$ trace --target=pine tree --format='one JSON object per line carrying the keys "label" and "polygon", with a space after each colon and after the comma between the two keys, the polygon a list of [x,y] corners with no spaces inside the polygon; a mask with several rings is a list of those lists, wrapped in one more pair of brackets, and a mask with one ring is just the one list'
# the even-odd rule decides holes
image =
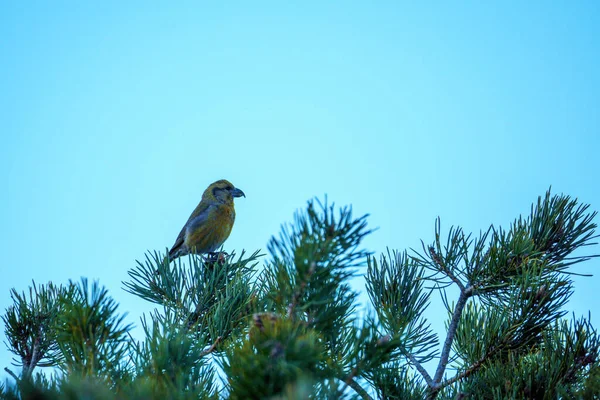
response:
{"label": "pine tree", "polygon": [[[514,399],[597,398],[600,394],[600,342],[589,318],[568,317],[565,306],[573,292],[572,265],[592,259],[593,255],[581,255],[581,249],[594,243],[596,213],[568,196],[548,194],[533,204],[528,218],[518,217],[508,229],[492,227],[478,235],[467,234],[461,228],[451,228],[443,241],[440,220],[436,220],[434,240],[419,251],[389,251],[377,257],[360,245],[369,233],[366,215],[355,219],[349,206],[340,208],[313,200],[267,244],[268,256],[256,253],[207,256],[192,255],[171,262],[162,252],[149,253],[129,271],[130,279],[123,283],[126,291],[156,305],[153,312],[141,318],[145,339],[138,341],[131,336],[131,326],[105,288],[84,279],[64,285],[33,283],[27,293],[11,290],[12,304],[2,316],[9,349],[20,372],[6,368],[13,379],[0,387],[1,398],[12,399],[114,399],[182,398],[207,399],[376,399]],[[432,329],[426,315],[433,297],[440,296],[448,314],[447,328],[441,338]],[[356,291],[350,286],[350,279],[365,279],[370,306],[358,308]]]}

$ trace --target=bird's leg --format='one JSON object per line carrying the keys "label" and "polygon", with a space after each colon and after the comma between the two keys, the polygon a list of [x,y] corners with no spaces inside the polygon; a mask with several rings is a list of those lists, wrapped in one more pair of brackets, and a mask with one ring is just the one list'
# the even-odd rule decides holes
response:
{"label": "bird's leg", "polygon": [[224,264],[226,260],[229,256],[229,254],[225,252],[219,252],[218,255],[218,262],[221,262],[219,263]]}
{"label": "bird's leg", "polygon": [[208,263],[215,263],[218,259],[219,252],[210,252],[208,254],[207,252],[204,258],[204,261]]}

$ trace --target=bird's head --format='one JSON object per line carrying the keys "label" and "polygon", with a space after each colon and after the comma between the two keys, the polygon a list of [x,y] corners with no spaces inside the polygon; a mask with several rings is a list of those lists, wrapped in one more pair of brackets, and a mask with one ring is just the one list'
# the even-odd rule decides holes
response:
{"label": "bird's head", "polygon": [[238,197],[246,197],[243,191],[239,189],[234,187],[229,181],[222,179],[224,180],[219,180],[210,185],[205,191],[203,195],[203,200],[215,200],[222,203],[233,203],[233,198]]}

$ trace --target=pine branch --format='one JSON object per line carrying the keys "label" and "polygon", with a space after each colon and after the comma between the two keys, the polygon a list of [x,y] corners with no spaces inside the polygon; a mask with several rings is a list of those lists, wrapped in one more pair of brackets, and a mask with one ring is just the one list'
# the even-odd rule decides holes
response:
{"label": "pine branch", "polygon": [[448,362],[451,348],[462,313],[468,299],[473,293],[473,287],[471,286],[466,289],[461,290],[457,303],[454,310],[442,351],[439,363],[431,385],[430,386],[433,390],[430,397],[433,398],[437,395],[437,392],[441,386],[441,382]]}
{"label": "pine branch", "polygon": [[448,268],[439,255],[435,250],[433,246],[429,246],[428,250],[432,260],[433,260],[438,267],[440,271],[447,275],[453,282],[455,282],[462,292],[464,292],[465,288],[463,284],[459,278],[452,272],[450,268]]}
{"label": "pine branch", "polygon": [[57,319],[60,312],[62,303],[59,299],[67,295],[67,290],[61,286],[55,286],[51,282],[45,285],[37,285],[33,281],[33,285],[29,287],[29,296],[24,291],[21,295],[15,289],[11,290],[12,305],[7,308],[5,313],[1,318],[5,325],[5,334],[8,341],[7,345],[10,351],[19,357],[15,364],[23,366],[22,377],[31,377],[34,369],[39,366],[53,366],[57,354],[56,331]]}
{"label": "pine branch", "polygon": [[299,286],[292,296],[292,300],[288,307],[287,313],[288,317],[294,320],[295,318],[295,310],[297,306],[299,301],[305,293],[306,287],[308,283],[314,274],[316,267],[316,263],[313,261],[311,264],[309,269],[306,274],[305,279],[303,279]]}
{"label": "pine branch", "polygon": [[373,399],[364,388],[362,388],[350,375],[345,381],[346,385],[350,387],[364,400],[373,400]]}
{"label": "pine branch", "polygon": [[[372,400],[372,398],[354,379],[369,362],[371,360],[369,356],[373,357],[372,354],[365,353],[362,358],[358,361],[356,365],[345,378],[341,378],[345,385],[351,387],[361,398],[366,399]],[[377,343],[378,345],[386,343],[389,343],[389,336],[384,339],[380,339]]]}
{"label": "pine branch", "polygon": [[451,378],[446,380],[441,384],[439,385],[438,392],[442,388],[450,385],[460,380],[469,376],[475,372],[489,359],[500,350],[501,347],[493,347],[480,359],[474,363],[469,367],[465,370]]}
{"label": "pine branch", "polygon": [[221,341],[222,341],[222,337],[220,335],[211,346],[207,349],[203,351],[202,351],[201,355],[204,356],[209,354],[213,352]]}
{"label": "pine branch", "polygon": [[433,381],[431,377],[425,369],[412,353],[408,353],[406,356],[409,360],[415,367],[423,377],[428,385],[428,386],[432,387],[433,385]]}
{"label": "pine branch", "polygon": [[357,364],[345,378],[341,378],[346,386],[350,386],[353,389],[364,399],[372,399],[368,394],[354,379],[358,374],[363,365],[367,360],[365,354],[357,363]]}
{"label": "pine branch", "polygon": [[23,372],[23,376],[25,377],[29,377],[31,376],[36,365],[39,360],[40,356],[39,351],[39,336],[36,336],[32,348],[30,359],[27,366],[24,365]]}

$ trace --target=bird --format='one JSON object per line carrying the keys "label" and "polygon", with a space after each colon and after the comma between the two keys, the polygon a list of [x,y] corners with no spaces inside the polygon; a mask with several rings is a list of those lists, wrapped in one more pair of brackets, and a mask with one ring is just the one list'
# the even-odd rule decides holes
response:
{"label": "bird", "polygon": [[210,184],[202,195],[202,199],[192,213],[179,234],[168,254],[170,260],[189,254],[208,254],[213,253],[221,247],[230,234],[235,220],[234,198],[245,197],[245,193],[226,180],[222,179]]}

